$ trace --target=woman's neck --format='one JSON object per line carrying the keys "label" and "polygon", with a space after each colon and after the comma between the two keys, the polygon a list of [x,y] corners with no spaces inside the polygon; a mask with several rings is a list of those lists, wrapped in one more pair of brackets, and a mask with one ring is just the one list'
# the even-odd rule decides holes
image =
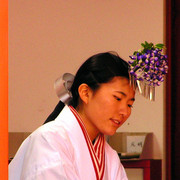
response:
{"label": "woman's neck", "polygon": [[76,108],[76,110],[80,116],[84,124],[90,138],[92,142],[94,141],[99,134],[99,131],[97,131],[96,127],[92,125],[92,124],[86,116],[85,113],[82,108]]}

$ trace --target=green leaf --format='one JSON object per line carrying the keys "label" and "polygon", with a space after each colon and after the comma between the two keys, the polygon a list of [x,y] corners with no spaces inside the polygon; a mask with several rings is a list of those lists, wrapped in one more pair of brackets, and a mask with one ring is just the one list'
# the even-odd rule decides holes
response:
{"label": "green leaf", "polygon": [[155,47],[155,48],[162,49],[164,48],[164,44],[158,43],[160,44],[156,44]]}
{"label": "green leaf", "polygon": [[142,45],[140,46],[145,47],[145,44],[143,43],[140,44]]}
{"label": "green leaf", "polygon": [[145,43],[141,43],[141,45],[144,49],[140,52],[145,53],[146,51],[147,50],[149,49],[149,50],[153,48],[154,48],[154,46],[152,42],[150,43],[149,44],[146,40]]}

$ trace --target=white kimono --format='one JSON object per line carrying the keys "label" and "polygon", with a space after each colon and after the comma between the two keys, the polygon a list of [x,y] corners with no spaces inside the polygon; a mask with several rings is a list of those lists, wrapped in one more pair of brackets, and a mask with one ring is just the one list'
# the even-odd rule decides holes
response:
{"label": "white kimono", "polygon": [[[9,180],[96,180],[96,176],[94,168],[90,154],[82,131],[78,123],[76,118],[67,105],[66,105],[57,118],[53,121],[41,126],[28,137],[22,144],[19,149],[14,158],[11,162],[9,166]],[[103,180],[128,180],[124,169],[116,152],[111,148],[107,142],[105,142],[105,166],[104,171]]]}

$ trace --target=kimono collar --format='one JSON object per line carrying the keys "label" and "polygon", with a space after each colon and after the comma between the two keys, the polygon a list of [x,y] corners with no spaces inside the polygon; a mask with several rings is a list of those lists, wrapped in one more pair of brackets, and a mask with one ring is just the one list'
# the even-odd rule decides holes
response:
{"label": "kimono collar", "polygon": [[88,148],[91,158],[94,168],[97,180],[102,180],[103,178],[105,166],[105,151],[104,149],[105,139],[103,134],[100,134],[96,139],[94,144],[92,144],[92,142],[84,124],[81,118],[76,110],[71,106],[69,106],[70,109],[76,118],[80,126],[82,131]]}

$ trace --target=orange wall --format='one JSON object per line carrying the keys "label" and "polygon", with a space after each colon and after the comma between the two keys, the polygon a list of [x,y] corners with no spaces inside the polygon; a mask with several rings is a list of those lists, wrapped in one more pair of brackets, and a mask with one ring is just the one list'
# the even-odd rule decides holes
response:
{"label": "orange wall", "polygon": [[7,173],[8,169],[8,120],[8,0],[0,0],[0,118],[1,116],[0,123],[0,172],[1,176],[0,179],[4,180],[8,179]]}

